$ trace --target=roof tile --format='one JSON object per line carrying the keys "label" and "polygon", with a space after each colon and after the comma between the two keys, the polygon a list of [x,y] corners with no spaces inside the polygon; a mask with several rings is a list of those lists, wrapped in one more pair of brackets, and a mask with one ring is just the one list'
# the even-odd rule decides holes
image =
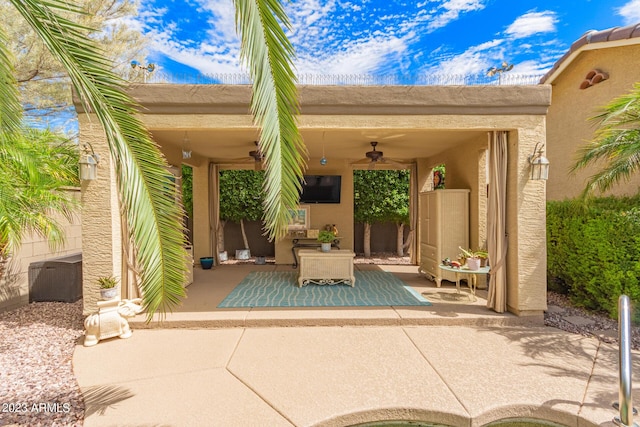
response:
{"label": "roof tile", "polygon": [[562,63],[566,60],[576,51],[586,44],[590,44],[636,38],[640,38],[640,23],[639,23],[621,27],[615,27],[598,31],[593,30],[587,32],[572,44],[570,48],[552,67],[541,79],[539,83],[543,84],[559,69]]}

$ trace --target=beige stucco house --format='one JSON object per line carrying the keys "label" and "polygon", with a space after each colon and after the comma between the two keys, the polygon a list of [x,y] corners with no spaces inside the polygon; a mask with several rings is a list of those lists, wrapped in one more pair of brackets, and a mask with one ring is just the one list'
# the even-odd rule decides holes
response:
{"label": "beige stucco house", "polygon": [[[547,183],[547,200],[558,200],[577,197],[585,187],[585,181],[596,169],[586,169],[572,175],[568,172],[576,160],[576,151],[593,138],[596,123],[588,120],[598,114],[601,108],[618,96],[629,93],[635,83],[640,82],[640,38],[640,23],[624,27],[588,32],[575,42],[567,52],[542,79],[540,83],[552,85],[552,100],[547,117],[547,156],[553,167]],[[636,176],[630,181],[615,187],[607,194],[612,195],[632,195],[637,193],[640,188],[640,176]]]}
{"label": "beige stucco house", "polygon": [[[353,248],[353,171],[355,162],[364,158],[371,141],[378,141],[378,148],[385,156],[412,164],[418,191],[430,190],[432,167],[445,163],[447,170],[447,188],[470,188],[470,243],[472,247],[482,246],[487,236],[487,192],[491,185],[487,171],[489,139],[493,131],[507,131],[506,231],[508,242],[506,262],[507,310],[520,315],[541,315],[546,306],[545,181],[530,180],[529,157],[538,143],[545,143],[546,115],[551,99],[550,87],[546,85],[524,86],[302,86],[298,89],[301,108],[299,127],[309,152],[307,174],[336,174],[342,176],[342,196],[339,204],[310,206],[310,228],[320,228],[330,222],[340,230],[342,248]],[[244,85],[187,85],[146,84],[131,86],[130,92],[143,107],[140,116],[170,163],[177,167],[184,161],[193,167],[194,231],[193,249],[195,258],[214,255],[216,194],[212,176],[219,168],[252,167],[249,155],[259,134],[249,113],[251,87]],[[122,248],[122,233],[113,170],[108,161],[102,160],[97,181],[83,181],[83,243],[85,312],[94,311],[97,298],[94,284],[97,277],[112,274],[126,278],[126,270]],[[80,114],[80,139],[91,143],[104,160],[109,158],[105,136],[95,117]],[[292,264],[291,238],[275,243],[276,263]],[[186,134],[189,139],[191,158],[183,161],[182,150]],[[418,220],[415,226],[418,239],[422,231]],[[323,153],[328,161],[324,166],[319,163]]]}

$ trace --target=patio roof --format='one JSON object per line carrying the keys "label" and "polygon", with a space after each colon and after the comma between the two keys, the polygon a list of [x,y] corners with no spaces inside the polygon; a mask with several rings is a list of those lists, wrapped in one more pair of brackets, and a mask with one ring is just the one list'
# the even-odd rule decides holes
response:
{"label": "patio roof", "polygon": [[[496,126],[487,120],[480,120],[478,126],[461,129],[456,122],[445,117],[458,115],[485,117],[490,116],[545,115],[550,103],[550,88],[538,85],[523,86],[299,86],[300,112],[299,127],[311,158],[321,158],[322,150],[334,157],[356,160],[363,158],[365,152],[371,150],[370,141],[379,141],[378,147],[387,157],[410,160],[419,152],[421,158],[436,155],[443,150],[458,146],[477,139]],[[249,112],[251,85],[205,85],[137,84],[131,86],[129,91],[143,107],[143,114],[155,141],[165,148],[179,150],[187,133],[196,163],[200,158],[217,160],[249,158],[248,151],[255,149],[253,141],[260,139]],[[424,122],[424,117],[442,117],[441,126],[435,127]]]}

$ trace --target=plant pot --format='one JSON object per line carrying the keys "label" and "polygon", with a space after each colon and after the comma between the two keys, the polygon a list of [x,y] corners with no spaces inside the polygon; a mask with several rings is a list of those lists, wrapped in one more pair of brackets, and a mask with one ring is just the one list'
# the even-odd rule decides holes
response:
{"label": "plant pot", "polygon": [[238,260],[248,260],[250,257],[250,250],[248,249],[237,249],[236,252],[235,258]]}
{"label": "plant pot", "polygon": [[469,270],[474,271],[479,270],[480,266],[480,258],[468,258],[467,261],[467,266]]}
{"label": "plant pot", "polygon": [[214,263],[214,261],[213,257],[201,257],[200,260],[200,262],[202,269],[211,269]]}
{"label": "plant pot", "polygon": [[265,265],[266,263],[266,257],[262,256],[256,256],[255,259],[255,264],[258,265]]}
{"label": "plant pot", "polygon": [[223,251],[219,252],[219,261],[222,262],[227,261],[228,259],[228,255],[227,251]]}
{"label": "plant pot", "polygon": [[487,263],[488,259],[486,258],[480,258],[480,267],[483,268],[487,266],[488,262]]}
{"label": "plant pot", "polygon": [[331,243],[323,243],[325,242],[321,243],[321,251],[324,252],[330,252],[331,250]]}
{"label": "plant pot", "polygon": [[121,287],[118,286],[111,288],[100,289],[100,292],[102,300],[110,300],[115,298],[119,296],[120,292],[120,288]]}

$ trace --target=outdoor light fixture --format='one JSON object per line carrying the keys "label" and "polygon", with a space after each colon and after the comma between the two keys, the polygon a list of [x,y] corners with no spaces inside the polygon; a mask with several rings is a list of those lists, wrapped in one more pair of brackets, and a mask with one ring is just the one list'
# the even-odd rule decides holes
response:
{"label": "outdoor light fixture", "polygon": [[155,64],[151,63],[145,66],[135,60],[132,60],[130,64],[133,69],[140,69],[145,71],[149,73],[153,72],[155,69]]}
{"label": "outdoor light fixture", "polygon": [[137,69],[142,71],[143,73],[143,80],[145,84],[147,80],[147,76],[151,74],[155,69],[156,68],[155,64],[151,63],[144,65],[135,60],[133,60],[130,64],[132,68],[132,69],[136,70]]}
{"label": "outdoor light fixture", "polygon": [[530,155],[528,159],[531,166],[531,173],[530,180],[548,180],[548,175],[550,162],[543,154],[544,144],[537,143],[535,147],[532,155]]}
{"label": "outdoor light fixture", "polygon": [[185,159],[190,159],[192,155],[191,145],[186,131],[185,131],[182,148],[182,158]]}
{"label": "outdoor light fixture", "polygon": [[80,156],[79,165],[79,172],[80,180],[93,180],[97,179],[97,166],[100,160],[100,156],[95,153],[90,143],[83,144],[83,152]]}
{"label": "outdoor light fixture", "polygon": [[513,64],[508,64],[507,62],[503,62],[501,67],[500,68],[494,67],[492,67],[488,70],[486,75],[489,77],[492,77],[498,74],[498,83],[500,86],[502,79],[503,72],[504,73],[512,70],[514,66]]}

